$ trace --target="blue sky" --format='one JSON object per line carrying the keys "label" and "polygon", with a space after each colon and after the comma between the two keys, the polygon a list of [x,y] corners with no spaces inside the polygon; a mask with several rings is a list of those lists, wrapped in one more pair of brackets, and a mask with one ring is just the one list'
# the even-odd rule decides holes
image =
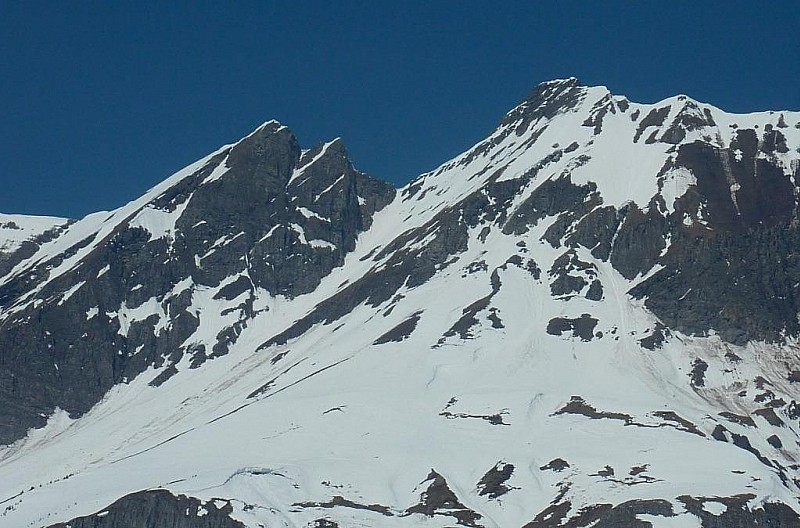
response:
{"label": "blue sky", "polygon": [[800,5],[796,2],[543,2],[416,2],[204,2],[3,2],[0,34],[0,211],[78,217],[93,211],[119,207],[165,177],[221,145],[236,140],[272,117],[293,128],[305,148],[341,135],[359,169],[399,185],[451,158],[488,134],[504,114],[542,80],[572,76],[642,102],[652,102],[679,92],[736,112],[772,109],[800,110]]}

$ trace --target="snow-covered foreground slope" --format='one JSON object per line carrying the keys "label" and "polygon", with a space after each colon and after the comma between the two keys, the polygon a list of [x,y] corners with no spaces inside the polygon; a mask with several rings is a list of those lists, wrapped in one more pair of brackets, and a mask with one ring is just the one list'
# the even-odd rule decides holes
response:
{"label": "snow-covered foreground slope", "polygon": [[[73,526],[117,526],[120,511],[147,526],[140,501],[112,503],[137,491],[162,489],[200,501],[174,503],[183,526],[454,526],[520,527],[591,526],[797,526],[800,521],[800,406],[796,308],[748,319],[740,306],[793,291],[797,270],[781,247],[796,248],[784,227],[796,217],[800,114],[784,112],[734,116],[683,97],[643,106],[569,79],[543,84],[481,144],[407,186],[363,224],[357,240],[311,289],[288,292],[259,282],[253,259],[266,257],[246,245],[231,253],[247,264],[228,276],[203,277],[201,258],[192,274],[136,298],[134,284],[116,309],[98,308],[87,321],[102,317],[120,339],[160,347],[162,360],[140,361],[141,370],[112,388],[87,412],[54,410],[43,427],[0,449],[0,526],[47,526],[85,516]],[[212,159],[224,149],[183,172],[118,218],[136,216],[149,234],[166,233],[173,254],[183,252],[182,231],[201,219],[180,223],[202,185],[228,177]],[[319,165],[334,142],[298,154],[282,183],[290,202],[310,200],[294,209],[308,221],[320,215],[336,226],[345,216],[313,205],[333,188],[334,202],[348,195],[348,187],[338,188],[340,165],[326,164],[316,192],[302,193],[304,163]],[[204,166],[210,172],[165,225],[138,212]],[[67,298],[69,283],[59,295],[39,281],[37,288],[3,303],[2,321]],[[179,295],[189,296],[184,309],[200,322],[180,341],[163,344]],[[310,238],[313,225],[286,221],[293,245],[346,247],[336,238]],[[784,258],[752,269],[731,241],[747,240],[749,253]],[[58,253],[47,246],[16,268],[17,275]],[[84,266],[104,246],[93,242],[77,252],[72,266]],[[197,345],[226,344],[198,360]],[[366,202],[368,181],[361,180],[357,203]],[[752,289],[748,269],[768,288]],[[231,234],[212,249],[252,233]],[[279,227],[269,226],[258,237],[271,238]],[[787,204],[773,197],[790,188]],[[251,286],[231,290],[245,276]]]}

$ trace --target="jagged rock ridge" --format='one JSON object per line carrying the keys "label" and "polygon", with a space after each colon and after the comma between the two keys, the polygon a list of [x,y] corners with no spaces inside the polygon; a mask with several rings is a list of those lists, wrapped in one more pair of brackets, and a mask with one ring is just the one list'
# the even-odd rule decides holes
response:
{"label": "jagged rock ridge", "polygon": [[[370,226],[372,215],[393,199],[395,189],[354,169],[340,139],[303,152],[290,129],[271,121],[234,145],[225,147],[177,176],[169,185],[103,218],[94,216],[81,220],[49,245],[56,248],[33,255],[6,275],[0,290],[3,330],[0,334],[0,401],[7,410],[0,426],[0,441],[8,442],[21,436],[30,426],[41,426],[57,406],[76,417],[88,410],[114,385],[137,376],[150,366],[172,366],[154,381],[162,384],[184,355],[191,357],[189,368],[196,368],[208,358],[224,355],[255,313],[268,308],[256,304],[258,293],[292,297],[309,292],[353,250],[358,233]],[[213,313],[202,313],[208,302],[218,301],[219,309]],[[200,327],[208,335],[197,339]]]}

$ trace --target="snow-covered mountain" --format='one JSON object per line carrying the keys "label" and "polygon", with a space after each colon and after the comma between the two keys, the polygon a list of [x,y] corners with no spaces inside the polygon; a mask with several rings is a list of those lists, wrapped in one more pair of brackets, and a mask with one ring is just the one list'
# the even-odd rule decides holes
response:
{"label": "snow-covered mountain", "polygon": [[67,219],[48,217],[0,214],[0,276],[4,275],[20,261],[32,255],[42,243],[50,240],[59,234],[69,223]]}
{"label": "snow-covered mountain", "polygon": [[355,170],[340,139],[304,151],[289,128],[272,121],[182,170],[127,206],[74,221],[14,218],[26,232],[7,235],[5,215],[0,221],[0,382],[0,526],[143,527],[333,527],[370,526],[601,527],[800,527],[800,213],[800,112],[774,112],[734,115],[684,96],[644,105],[568,78],[541,84],[481,143],[400,190]]}

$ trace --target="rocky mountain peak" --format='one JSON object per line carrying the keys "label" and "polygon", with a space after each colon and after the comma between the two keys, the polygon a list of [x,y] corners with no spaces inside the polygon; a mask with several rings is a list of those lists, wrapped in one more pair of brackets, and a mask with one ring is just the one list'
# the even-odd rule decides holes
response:
{"label": "rocky mountain peak", "polygon": [[395,193],[391,186],[356,170],[339,139],[304,150],[287,127],[268,121],[240,142],[221,148],[117,211],[95,215],[65,226],[35,245],[0,280],[0,443],[18,442],[0,451],[1,524],[94,526],[124,521],[140,526],[155,515],[181,526],[392,526],[637,527],[647,523],[681,526],[797,526],[800,522],[800,403],[798,214],[800,113],[775,112],[735,115],[682,95],[645,105],[570,78],[541,84],[486,139]]}
{"label": "rocky mountain peak", "polygon": [[562,79],[556,79],[540,83],[534,87],[525,99],[523,103],[530,107],[540,106],[545,103],[561,100],[562,102],[570,100],[566,96],[576,91],[582,91],[589,88],[574,77],[570,77]]}
{"label": "rocky mountain peak", "polygon": [[537,85],[523,102],[508,113],[500,123],[500,127],[513,127],[517,135],[523,134],[531,124],[543,118],[552,119],[558,114],[574,110],[586,95],[587,87],[581,85],[577,79],[573,77],[572,78],[550,81]]}
{"label": "rocky mountain peak", "polygon": [[258,128],[252,133],[234,145],[229,152],[226,165],[247,172],[257,174],[266,181],[266,185],[282,188],[288,180],[289,175],[299,159],[301,149],[296,137],[290,129],[275,121],[269,121]]}
{"label": "rocky mountain peak", "polygon": [[[167,180],[142,198],[108,214],[91,216],[60,232],[47,244],[5,257],[17,266],[0,280],[0,350],[10,354],[14,342],[27,342],[21,360],[0,367],[0,401],[8,403],[24,398],[26,405],[14,404],[15,411],[0,427],[0,442],[17,438],[57,407],[77,416],[86,411],[111,387],[154,365],[173,365],[186,355],[192,368],[225,353],[258,310],[259,300],[271,295],[293,297],[310,292],[352,251],[359,233],[370,226],[373,214],[391,202],[395,188],[355,170],[340,139],[307,151],[305,158],[293,131],[271,120],[232,146],[226,146]],[[232,308],[199,309],[206,300],[240,302]],[[201,328],[210,335],[202,339],[187,339]],[[158,380],[158,385],[177,370],[173,368]],[[33,318],[40,321],[34,328],[26,323]]]}

